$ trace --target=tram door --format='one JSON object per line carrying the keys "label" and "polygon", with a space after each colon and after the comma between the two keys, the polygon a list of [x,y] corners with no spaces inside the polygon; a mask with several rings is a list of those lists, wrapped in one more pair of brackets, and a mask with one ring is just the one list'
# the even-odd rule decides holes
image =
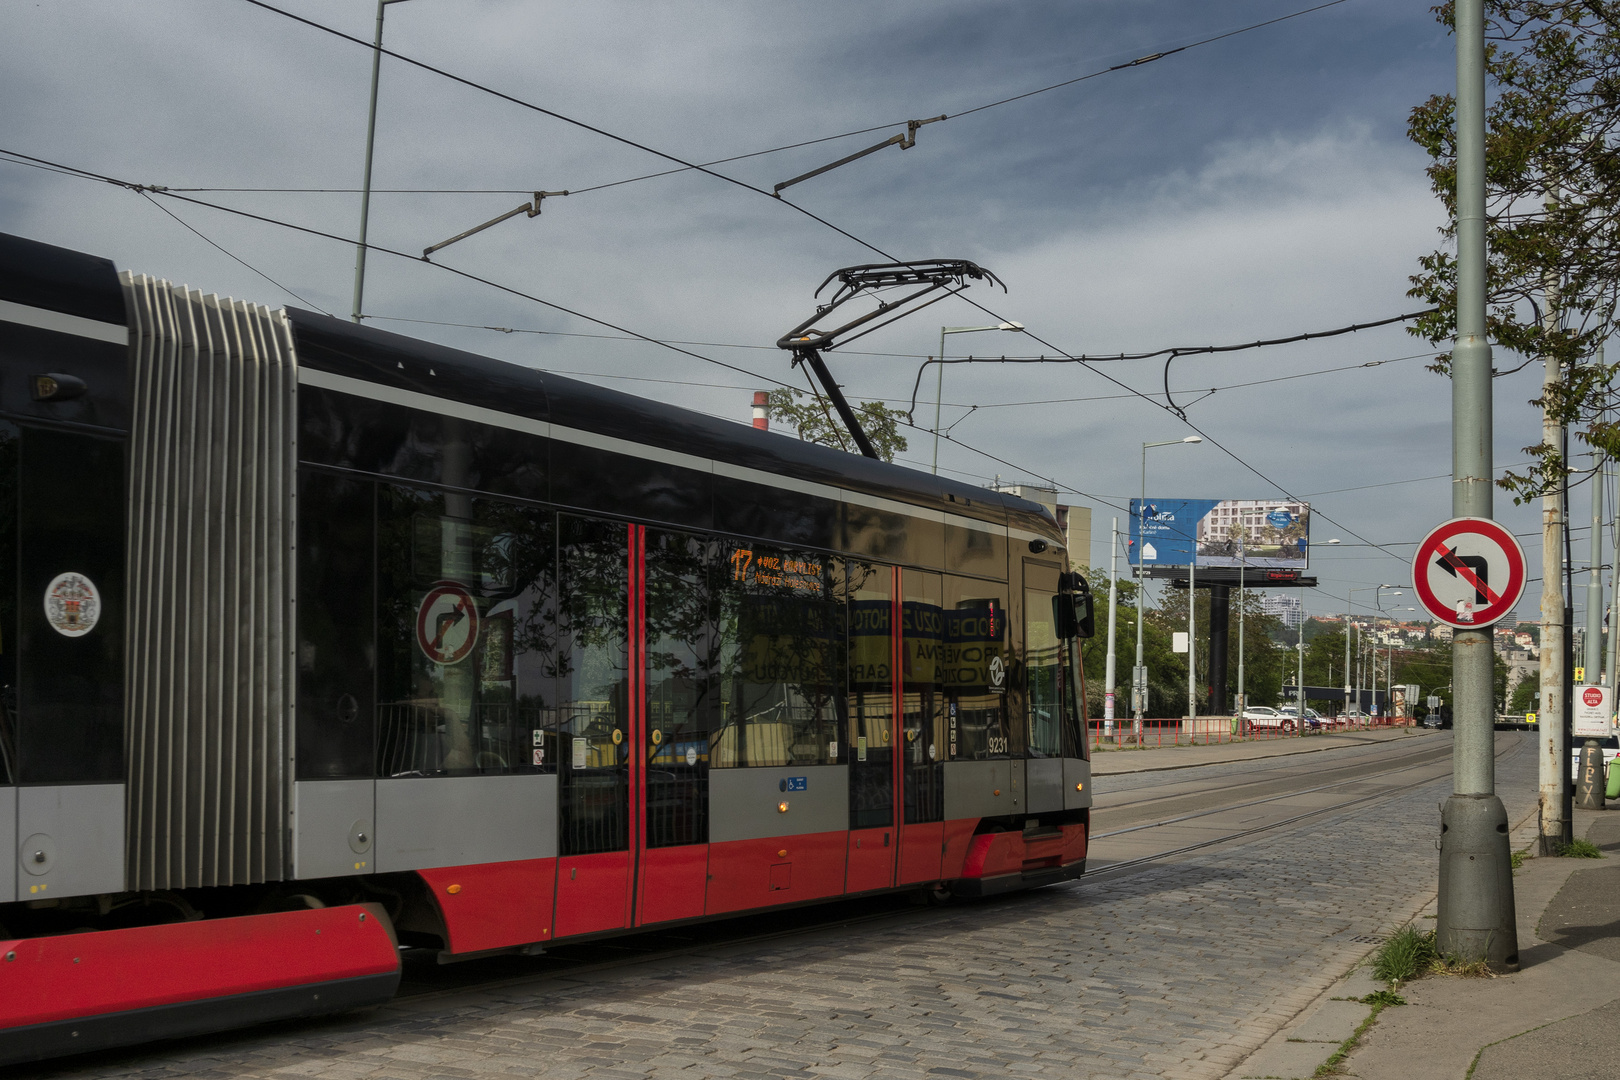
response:
{"label": "tram door", "polygon": [[636,925],[704,915],[708,871],[710,731],[721,710],[716,698],[722,685],[715,668],[717,653],[714,594],[709,581],[716,557],[714,542],[685,534],[645,529],[641,580],[640,689],[636,696],[643,714],[636,726],[639,770],[635,921]]}
{"label": "tram door", "polygon": [[945,674],[943,664],[943,585],[939,574],[907,569],[901,573],[900,663],[902,738],[899,744],[903,815],[901,826],[897,885],[938,880],[942,866],[944,801],[943,764],[946,754]]}
{"label": "tram door", "polygon": [[850,770],[850,831],[845,890],[850,893],[889,887],[894,883],[898,835],[895,820],[895,674],[899,642],[894,630],[897,624],[898,569],[850,560],[845,566],[845,578],[848,645],[847,706],[844,758]]}
{"label": "tram door", "polygon": [[641,651],[634,629],[640,616],[639,570],[644,530],[637,526],[565,516],[560,521],[559,549],[564,609],[558,613],[559,847],[555,932],[558,937],[618,929],[630,925],[633,878],[632,853],[632,796],[640,764],[634,753],[638,669],[631,659]]}

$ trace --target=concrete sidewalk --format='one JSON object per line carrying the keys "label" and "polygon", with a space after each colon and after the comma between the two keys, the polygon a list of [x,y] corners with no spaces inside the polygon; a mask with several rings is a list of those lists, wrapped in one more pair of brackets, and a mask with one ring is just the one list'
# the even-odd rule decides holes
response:
{"label": "concrete sidewalk", "polygon": [[[1620,1075],[1620,872],[1620,810],[1577,813],[1576,829],[1603,849],[1608,859],[1528,859],[1514,877],[1521,971],[1492,978],[1424,977],[1398,988],[1408,1005],[1384,1008],[1332,1074],[1372,1080],[1609,1080]],[[1357,967],[1231,1073],[1230,1078],[1309,1078],[1353,1037],[1374,1010],[1356,999],[1380,988],[1363,965]],[[1513,848],[1522,851],[1535,839],[1534,814],[1513,830]],[[1420,927],[1433,927],[1433,894],[1415,919]]]}
{"label": "concrete sidewalk", "polygon": [[1316,752],[1360,744],[1381,743],[1435,734],[1428,729],[1387,727],[1364,730],[1351,730],[1207,745],[1187,745],[1156,748],[1094,749],[1091,760],[1093,776],[1116,775],[1202,766]]}
{"label": "concrete sidewalk", "polygon": [[1413,1077],[1464,1078],[1473,1066],[1472,1080],[1607,1080],[1620,1074],[1620,840],[1620,810],[1600,812],[1576,811],[1576,830],[1602,848],[1607,859],[1531,859],[1514,875],[1521,971],[1493,979],[1423,978],[1401,990],[1410,1005],[1386,1010],[1345,1063],[1348,1074],[1373,1080]]}

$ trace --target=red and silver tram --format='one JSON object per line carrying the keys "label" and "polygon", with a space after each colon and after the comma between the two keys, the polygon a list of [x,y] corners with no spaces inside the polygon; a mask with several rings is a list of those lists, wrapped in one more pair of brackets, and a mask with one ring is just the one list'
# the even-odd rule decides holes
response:
{"label": "red and silver tram", "polygon": [[430,948],[449,960],[887,889],[980,895],[1074,879],[1084,869],[1091,790],[1063,533],[1032,503],[528,369],[297,310],[268,310],[115,269],[107,260],[0,235],[0,832],[16,856],[0,860],[0,1061],[16,1061],[374,1003],[394,993],[402,948]]}

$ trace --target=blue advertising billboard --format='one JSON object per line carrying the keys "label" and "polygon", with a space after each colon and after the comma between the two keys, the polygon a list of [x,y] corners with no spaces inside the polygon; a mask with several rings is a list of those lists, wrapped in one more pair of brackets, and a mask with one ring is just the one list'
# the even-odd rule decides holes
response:
{"label": "blue advertising billboard", "polygon": [[1310,511],[1308,503],[1273,500],[1239,500],[1151,499],[1144,503],[1131,499],[1130,562],[1139,565],[1218,567],[1246,567],[1306,570]]}

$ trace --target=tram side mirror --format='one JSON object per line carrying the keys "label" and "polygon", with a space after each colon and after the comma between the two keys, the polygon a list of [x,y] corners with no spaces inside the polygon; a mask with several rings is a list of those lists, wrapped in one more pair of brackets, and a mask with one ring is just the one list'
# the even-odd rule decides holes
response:
{"label": "tram side mirror", "polygon": [[1052,597],[1054,627],[1059,640],[1093,637],[1095,632],[1092,596],[1088,588],[1082,583],[1078,592],[1057,594]]}

